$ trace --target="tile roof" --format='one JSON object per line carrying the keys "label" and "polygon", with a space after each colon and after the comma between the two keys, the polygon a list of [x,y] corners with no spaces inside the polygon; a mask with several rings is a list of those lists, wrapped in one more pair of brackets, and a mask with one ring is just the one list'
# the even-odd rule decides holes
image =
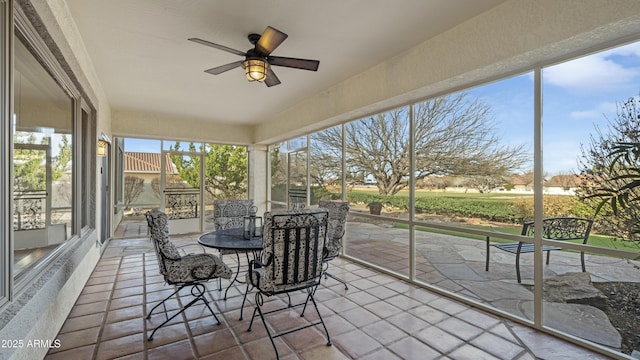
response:
{"label": "tile roof", "polygon": [[[124,152],[124,171],[127,172],[150,173],[159,173],[161,169],[161,153],[131,152]],[[169,154],[165,153],[166,171],[169,174],[178,174],[175,166],[171,161]]]}

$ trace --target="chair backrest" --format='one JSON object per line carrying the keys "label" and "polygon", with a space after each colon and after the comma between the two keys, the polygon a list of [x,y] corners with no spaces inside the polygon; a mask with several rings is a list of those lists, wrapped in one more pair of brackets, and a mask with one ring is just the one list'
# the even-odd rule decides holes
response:
{"label": "chair backrest", "polygon": [[326,209],[314,209],[280,212],[265,212],[265,217],[263,237],[263,255],[264,269],[263,276],[260,280],[260,290],[270,295],[315,286],[319,284],[322,271],[322,256],[328,220],[328,213]]}
{"label": "chair backrest", "polygon": [[169,235],[168,218],[166,214],[158,209],[153,209],[145,214],[149,228],[151,241],[153,242],[157,257],[160,273],[165,276],[167,275],[167,267],[166,260],[179,260],[181,257],[176,247],[169,239]]}
{"label": "chair backrest", "polygon": [[215,230],[218,230],[234,228],[243,228],[243,218],[249,215],[249,210],[254,204],[254,200],[250,199],[248,200],[214,200],[214,226]]}
{"label": "chair backrest", "polygon": [[305,208],[307,203],[307,194],[306,189],[292,188],[294,189],[289,189],[288,195],[289,197],[289,210],[301,210]]}
{"label": "chair backrest", "polygon": [[[543,237],[547,239],[558,240],[582,240],[582,244],[586,244],[588,239],[591,228],[593,223],[592,219],[572,217],[555,217],[543,219]],[[523,224],[522,235],[533,236],[534,232],[534,221],[528,221]]]}
{"label": "chair backrest", "polygon": [[339,255],[342,247],[342,242],[346,229],[347,218],[349,210],[349,203],[343,201],[321,200],[318,207],[327,209],[329,215],[326,240],[325,245],[325,250],[323,256],[325,260],[332,259]]}

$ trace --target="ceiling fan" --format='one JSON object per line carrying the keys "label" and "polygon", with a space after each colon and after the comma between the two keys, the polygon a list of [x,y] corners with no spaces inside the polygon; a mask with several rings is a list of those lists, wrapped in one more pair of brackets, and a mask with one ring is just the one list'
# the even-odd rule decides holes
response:
{"label": "ceiling fan", "polygon": [[209,74],[217,75],[238,67],[242,67],[249,81],[256,81],[263,82],[269,87],[277,85],[281,83],[271,68],[271,66],[280,66],[313,71],[317,71],[319,64],[319,60],[313,60],[285,57],[272,56],[270,55],[288,36],[288,35],[272,27],[268,26],[262,34],[248,34],[248,41],[255,46],[245,52],[197,38],[189,38],[188,40],[241,56],[245,56],[245,59],[205,70]]}

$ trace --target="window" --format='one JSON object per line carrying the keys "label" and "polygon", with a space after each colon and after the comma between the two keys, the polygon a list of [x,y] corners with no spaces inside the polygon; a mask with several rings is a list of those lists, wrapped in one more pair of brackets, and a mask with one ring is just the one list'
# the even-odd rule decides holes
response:
{"label": "window", "polygon": [[13,184],[14,276],[18,276],[43,258],[60,244],[74,235],[74,169],[74,100],[68,94],[40,63],[22,39],[16,36],[14,43],[14,111],[13,134],[14,154],[13,159],[14,173]]}

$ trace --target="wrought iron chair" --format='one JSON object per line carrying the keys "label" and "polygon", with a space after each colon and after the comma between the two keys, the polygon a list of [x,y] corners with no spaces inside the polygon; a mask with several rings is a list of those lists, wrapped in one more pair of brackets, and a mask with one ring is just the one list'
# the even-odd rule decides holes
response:
{"label": "wrought iron chair", "polygon": [[[576,240],[581,240],[582,244],[586,244],[593,224],[593,220],[584,218],[568,217],[543,218],[543,238],[548,239],[561,241]],[[520,264],[520,254],[534,252],[534,243],[514,242],[510,243],[493,244],[496,248],[516,254],[515,262],[517,279],[518,283],[521,283]],[[531,237],[534,235],[534,221],[528,221],[523,224],[521,235]],[[548,266],[550,259],[550,251],[555,250],[562,250],[562,247],[547,245],[542,245],[542,251],[547,251],[546,263]],[[487,246],[485,270],[488,271],[489,267],[489,260],[490,238],[486,237]],[[584,256],[584,252],[581,251],[581,260],[582,272],[586,271]]]}
{"label": "wrought iron chair", "polygon": [[252,206],[254,206],[254,202],[252,199],[246,200],[214,200],[214,212],[213,217],[215,230],[235,228],[243,228],[243,218],[249,215],[249,211]]}
{"label": "wrought iron chair", "polygon": [[341,201],[321,200],[319,203],[319,207],[327,209],[329,216],[325,246],[323,253],[324,272],[325,278],[330,277],[344,284],[345,290],[348,290],[347,282],[329,273],[328,271],[329,262],[339,256],[343,245],[343,239],[346,229],[347,218],[349,210],[349,203]]}
{"label": "wrought iron chair", "polygon": [[[164,308],[166,320],[156,327],[148,338],[151,342],[156,331],[197,302],[202,301],[220,325],[220,322],[210,305],[205,295],[206,289],[203,283],[211,279],[220,278],[230,278],[232,274],[231,270],[216,255],[203,253],[181,255],[177,248],[169,239],[168,219],[166,214],[157,209],[145,213],[150,232],[150,237],[156,253],[160,272],[167,284],[176,287],[175,291],[153,307],[149,312],[147,319],[151,318],[152,314],[161,304]],[[190,295],[194,298],[171,316],[168,315],[165,302],[186,287],[191,287]]]}
{"label": "wrought iron chair", "polygon": [[[329,334],[314,298],[315,290],[320,283],[322,272],[322,259],[328,219],[328,211],[320,208],[316,209],[281,212],[266,212],[265,219],[263,237],[264,246],[262,258],[250,261],[249,271],[247,275],[247,288],[243,302],[243,306],[251,285],[257,290],[255,296],[255,308],[247,331],[251,331],[254,319],[259,315],[269,336],[277,357],[279,358],[278,350],[274,341],[275,338],[316,325],[322,325],[327,338],[327,345],[331,345],[331,340]],[[319,320],[273,334],[267,324],[266,316],[281,311],[300,306],[304,306],[301,312],[302,317],[309,301],[314,305]],[[265,296],[269,297],[281,294],[286,294],[305,289],[307,294],[304,302],[294,305],[290,305],[265,312],[262,308]]]}
{"label": "wrought iron chair", "polygon": [[[254,205],[253,199],[244,200],[236,199],[230,200],[214,200],[214,210],[213,217],[215,230],[219,230],[243,227],[243,218],[249,215],[249,211]],[[239,265],[239,255],[237,252],[229,250],[220,250],[219,252],[221,260],[225,254],[235,254]],[[219,290],[223,289],[219,278],[218,284]],[[225,300],[227,295],[225,291]]]}

